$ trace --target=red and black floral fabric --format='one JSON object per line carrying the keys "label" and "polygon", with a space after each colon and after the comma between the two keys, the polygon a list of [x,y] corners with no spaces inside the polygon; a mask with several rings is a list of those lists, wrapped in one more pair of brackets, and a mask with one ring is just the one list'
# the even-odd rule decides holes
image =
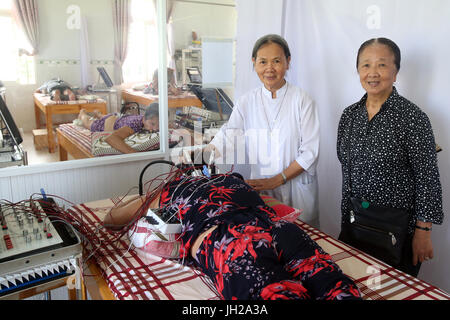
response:
{"label": "red and black floral fabric", "polygon": [[271,208],[265,205],[261,197],[236,174],[229,175],[216,175],[211,178],[201,177],[180,177],[166,186],[161,196],[160,207],[169,213],[177,214],[182,223],[180,258],[190,259],[190,249],[193,243],[201,233],[213,226],[218,225],[203,241],[196,254],[196,259],[192,262],[211,278],[223,299],[340,299],[360,299],[360,293],[353,281],[343,273],[326,252],[296,225],[279,219]]}

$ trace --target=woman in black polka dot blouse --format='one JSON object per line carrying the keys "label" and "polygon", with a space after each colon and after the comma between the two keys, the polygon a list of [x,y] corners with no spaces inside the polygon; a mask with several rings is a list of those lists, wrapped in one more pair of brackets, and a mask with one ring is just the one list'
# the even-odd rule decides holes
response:
{"label": "woman in black polka dot blouse", "polygon": [[[442,200],[442,193],[437,162],[435,141],[430,121],[425,113],[416,105],[399,95],[394,85],[400,66],[401,55],[398,46],[387,38],[367,40],[359,49],[357,59],[357,68],[362,86],[367,92],[360,101],[346,108],[341,117],[338,130],[337,153],[342,166],[343,179],[341,208],[342,212],[342,231],[350,221],[350,195],[382,206],[397,208],[413,209],[408,230],[409,237],[406,243],[402,260],[397,268],[415,276],[417,275],[422,262],[433,258],[433,250],[431,238],[431,225],[443,223]],[[348,155],[350,151],[351,172],[348,172]],[[349,173],[351,178],[351,195],[349,189]],[[346,239],[342,232],[340,238]]]}

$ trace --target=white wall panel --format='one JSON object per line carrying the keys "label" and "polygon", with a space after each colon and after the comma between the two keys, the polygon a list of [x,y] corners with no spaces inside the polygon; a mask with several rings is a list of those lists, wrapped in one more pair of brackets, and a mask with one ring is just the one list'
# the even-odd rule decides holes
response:
{"label": "white wall panel", "polygon": [[[48,195],[54,195],[65,199],[74,203],[81,203],[117,196],[123,195],[129,191],[133,186],[138,186],[138,181],[139,175],[143,167],[150,162],[150,160],[141,161],[77,168],[48,172],[8,176],[0,178],[0,198],[15,202],[29,198],[34,193],[39,193],[42,187]],[[153,173],[146,173],[146,177],[148,180]],[[132,191],[137,194],[137,188]],[[158,167],[160,170],[165,168]]]}

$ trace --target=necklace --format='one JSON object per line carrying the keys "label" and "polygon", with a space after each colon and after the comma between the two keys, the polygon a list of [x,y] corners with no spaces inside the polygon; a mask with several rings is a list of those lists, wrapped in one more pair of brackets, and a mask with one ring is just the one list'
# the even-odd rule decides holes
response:
{"label": "necklace", "polygon": [[271,136],[272,134],[273,128],[277,120],[283,105],[283,103],[287,93],[289,84],[287,82],[286,85],[286,89],[282,99],[278,107],[278,110],[274,119],[270,122],[267,114],[263,99],[263,92],[262,94],[263,89],[261,87],[261,93],[260,91],[261,96],[261,100],[264,112],[265,117],[270,131]]}

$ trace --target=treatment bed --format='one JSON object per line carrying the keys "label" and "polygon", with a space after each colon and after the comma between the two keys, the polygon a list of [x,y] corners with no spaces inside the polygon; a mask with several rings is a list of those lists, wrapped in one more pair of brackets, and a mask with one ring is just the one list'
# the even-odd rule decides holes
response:
{"label": "treatment bed", "polygon": [[82,128],[78,126],[70,124],[62,124],[56,129],[59,154],[59,160],[64,161],[68,160],[68,153],[75,159],[79,159],[90,158],[94,157],[91,151],[91,134],[90,130]]}
{"label": "treatment bed", "polygon": [[[68,153],[75,159],[80,159],[104,156],[122,154],[108,144],[103,140],[112,132],[94,132],[79,126],[70,123],[61,125],[56,129],[59,152],[59,160],[64,161],[68,160]],[[155,150],[159,149],[159,133],[136,133],[125,139],[126,143],[136,150],[140,152]],[[169,146],[173,147],[177,145],[180,137],[173,130],[169,130]]]}
{"label": "treatment bed", "polygon": [[[103,218],[110,208],[121,200],[116,198],[91,202],[74,206],[67,211],[70,216],[83,221],[85,227],[92,231],[93,240],[103,244],[93,251],[91,246],[86,246],[85,258],[87,262],[84,272],[84,289],[88,291],[92,299],[161,300],[183,299],[188,300],[219,300],[219,296],[210,280],[197,270],[181,264],[175,260],[171,260],[148,254],[143,255],[139,250],[131,246],[126,234],[117,242],[105,244],[114,234],[99,226]],[[351,277],[359,287],[364,300],[450,300],[450,295],[436,287],[393,268],[374,258],[339,241],[300,220],[296,220],[296,224],[310,235],[325,251],[329,253],[345,274]],[[264,197],[264,201],[279,214],[279,202],[269,197]]]}
{"label": "treatment bed", "polygon": [[38,93],[34,93],[33,97],[34,101],[36,128],[38,129],[42,127],[40,119],[40,112],[44,114],[46,121],[45,125],[47,130],[47,134],[49,153],[54,153],[55,149],[53,133],[53,123],[52,116],[55,114],[78,114],[83,109],[89,112],[97,110],[103,114],[107,114],[107,105],[105,100],[99,98],[91,101],[85,99],[73,101],[52,101],[49,95]]}

